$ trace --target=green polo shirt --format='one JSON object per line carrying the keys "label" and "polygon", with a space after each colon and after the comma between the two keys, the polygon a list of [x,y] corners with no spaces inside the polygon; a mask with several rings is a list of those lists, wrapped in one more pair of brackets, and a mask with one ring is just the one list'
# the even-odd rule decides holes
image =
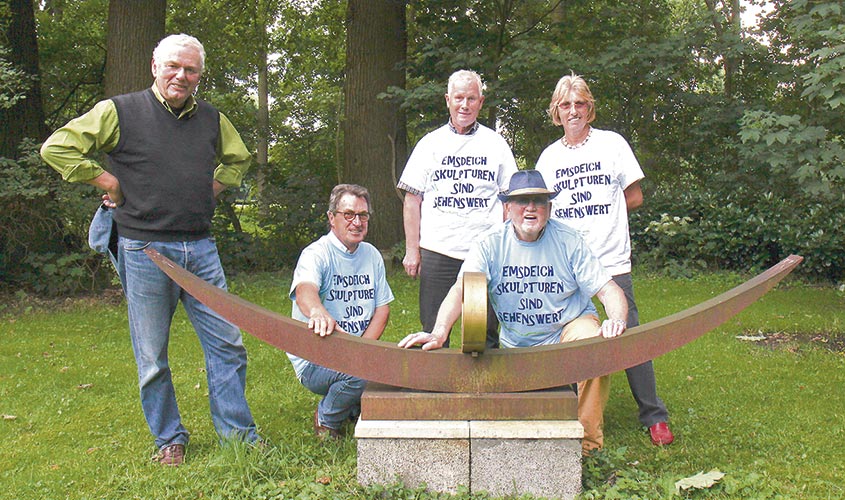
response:
{"label": "green polo shirt", "polygon": [[[94,179],[104,172],[104,168],[89,156],[96,152],[110,153],[118,143],[120,135],[118,116],[114,103],[110,98],[99,102],[88,112],[81,116],[72,120],[52,134],[42,145],[41,154],[45,162],[61,174],[64,180],[71,182],[84,182]],[[233,125],[223,114],[219,113],[220,136],[217,146],[217,166],[214,173],[214,179],[226,186],[235,187],[240,186],[243,176],[251,164],[251,156]],[[197,103],[193,96],[189,97],[183,110],[177,115],[160,94],[154,84],[151,88],[159,102],[180,120],[195,114]]]}

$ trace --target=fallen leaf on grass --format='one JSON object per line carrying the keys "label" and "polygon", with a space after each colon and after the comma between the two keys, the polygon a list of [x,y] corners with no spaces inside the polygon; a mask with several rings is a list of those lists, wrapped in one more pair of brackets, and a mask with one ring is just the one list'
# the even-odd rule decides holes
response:
{"label": "fallen leaf on grass", "polygon": [[762,335],[756,336],[739,335],[735,337],[736,339],[746,341],[750,341],[754,342],[766,340],[767,338],[768,337]]}
{"label": "fallen leaf on grass", "polygon": [[88,449],[87,448],[86,453],[89,454],[89,455],[101,449],[98,447],[92,447]]}
{"label": "fallen leaf on grass", "polygon": [[692,488],[699,489],[704,489],[712,487],[717,482],[724,477],[725,474],[716,469],[706,473],[701,472],[693,476],[685,478],[676,482],[675,486],[677,494],[682,490],[687,490]]}
{"label": "fallen leaf on grass", "polygon": [[321,484],[326,485],[330,484],[332,480],[331,477],[325,476],[321,476],[323,477],[317,477],[316,482]]}

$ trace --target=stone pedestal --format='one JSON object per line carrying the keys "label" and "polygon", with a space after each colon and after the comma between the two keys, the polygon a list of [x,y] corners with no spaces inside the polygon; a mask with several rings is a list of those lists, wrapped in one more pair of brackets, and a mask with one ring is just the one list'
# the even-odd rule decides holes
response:
{"label": "stone pedestal", "polygon": [[[529,494],[537,496],[571,499],[581,491],[581,440],[584,431],[577,419],[577,397],[568,389],[497,395],[508,402],[496,407],[497,394],[437,394],[371,385],[362,397],[362,414],[355,430],[358,449],[358,480],[362,485],[402,483],[412,488],[424,484],[432,491],[456,493],[461,485],[473,493],[485,491],[495,496]],[[407,411],[414,407],[419,419],[411,419]],[[542,419],[525,418],[534,410]],[[518,414],[518,418],[508,418],[503,411]],[[397,418],[386,418],[393,407]],[[480,419],[465,417],[472,413],[481,415]],[[440,400],[452,400],[451,409]]]}

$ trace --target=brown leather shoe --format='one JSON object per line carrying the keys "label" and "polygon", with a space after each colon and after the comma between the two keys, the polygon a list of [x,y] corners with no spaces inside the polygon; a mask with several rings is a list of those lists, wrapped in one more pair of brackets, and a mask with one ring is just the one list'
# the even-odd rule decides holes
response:
{"label": "brown leather shoe", "polygon": [[179,466],[183,464],[185,459],[185,444],[176,444],[163,446],[153,458],[153,461],[157,462],[162,465],[171,466]]}
{"label": "brown leather shoe", "polygon": [[649,431],[652,443],[657,446],[668,445],[674,441],[674,436],[666,422],[660,422],[649,427]]}
{"label": "brown leather shoe", "polygon": [[342,438],[340,431],[321,425],[319,421],[318,413],[318,409],[315,409],[314,416],[314,429],[315,433],[319,439],[323,440],[328,438],[334,440]]}

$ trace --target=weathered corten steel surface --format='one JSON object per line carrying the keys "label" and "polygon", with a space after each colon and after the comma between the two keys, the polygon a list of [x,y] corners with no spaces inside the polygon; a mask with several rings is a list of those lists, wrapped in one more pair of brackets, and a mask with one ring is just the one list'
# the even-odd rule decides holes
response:
{"label": "weathered corten steel surface", "polygon": [[521,420],[577,420],[577,396],[571,388],[555,388],[538,391],[499,393],[452,393],[419,391],[369,382],[361,400],[361,418],[368,420]]}
{"label": "weathered corten steel surface", "polygon": [[613,339],[594,338],[557,345],[514,349],[494,349],[475,356],[452,349],[425,352],[418,349],[400,349],[393,343],[364,339],[349,335],[316,336],[302,323],[263,308],[206,283],[151,249],[147,253],[157,265],[189,293],[233,323],[254,336],[276,347],[321,365],[371,381],[426,391],[472,393],[529,391],[563,386],[579,381],[611,373],[640,364],[685,345],[731,318],[771,289],[804,259],[794,254],[754,278],[721,295],[679,313],[633,328]]}

